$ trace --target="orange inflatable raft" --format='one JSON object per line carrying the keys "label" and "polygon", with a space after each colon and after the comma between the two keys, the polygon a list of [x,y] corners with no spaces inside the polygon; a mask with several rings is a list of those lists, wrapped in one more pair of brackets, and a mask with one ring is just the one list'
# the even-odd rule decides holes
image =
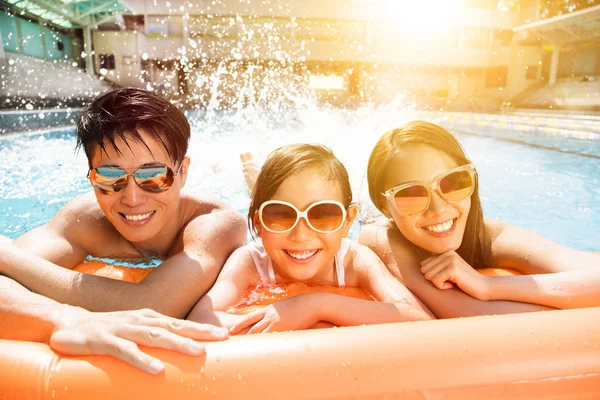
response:
{"label": "orange inflatable raft", "polygon": [[[166,370],[158,376],[151,376],[111,357],[62,357],[45,344],[0,340],[0,400],[37,399],[186,399],[452,399],[600,399],[600,308],[453,319],[232,337],[225,341],[208,344],[206,356],[194,357],[157,349],[143,349],[164,361]],[[80,271],[137,282],[150,271],[133,271],[123,268],[93,264],[78,267]]]}

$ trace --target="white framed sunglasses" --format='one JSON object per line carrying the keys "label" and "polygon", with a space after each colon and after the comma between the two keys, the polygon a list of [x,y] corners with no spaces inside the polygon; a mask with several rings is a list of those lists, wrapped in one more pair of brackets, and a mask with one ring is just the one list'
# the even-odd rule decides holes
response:
{"label": "white framed sunglasses", "polygon": [[400,215],[405,216],[416,216],[425,212],[429,207],[431,200],[431,195],[433,191],[437,191],[442,198],[450,204],[457,203],[464,200],[473,194],[476,180],[476,171],[474,165],[470,164],[466,164],[442,173],[437,176],[430,182],[419,182],[421,181],[410,182],[394,187],[381,194],[393,205]]}
{"label": "white framed sunglasses", "polygon": [[294,229],[297,225],[300,219],[303,218],[311,229],[320,233],[332,233],[341,229],[348,213],[342,203],[332,200],[326,200],[314,202],[303,211],[301,211],[292,204],[288,202],[277,200],[270,200],[263,203],[258,210],[258,214],[261,225],[268,231],[274,233],[285,233]]}

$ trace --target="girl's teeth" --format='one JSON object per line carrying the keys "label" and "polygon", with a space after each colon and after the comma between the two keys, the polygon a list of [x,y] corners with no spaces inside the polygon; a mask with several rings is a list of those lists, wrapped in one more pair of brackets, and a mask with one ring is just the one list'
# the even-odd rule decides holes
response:
{"label": "girl's teeth", "polygon": [[153,212],[149,212],[149,213],[137,215],[125,215],[125,217],[127,220],[134,221],[139,221],[147,219],[152,213]]}
{"label": "girl's teeth", "polygon": [[454,219],[450,220],[440,224],[427,226],[425,227],[428,231],[432,232],[439,233],[447,231],[452,227],[454,223]]}
{"label": "girl's teeth", "polygon": [[302,260],[309,258],[316,254],[318,250],[314,250],[310,251],[296,252],[286,251],[291,257],[295,259]]}

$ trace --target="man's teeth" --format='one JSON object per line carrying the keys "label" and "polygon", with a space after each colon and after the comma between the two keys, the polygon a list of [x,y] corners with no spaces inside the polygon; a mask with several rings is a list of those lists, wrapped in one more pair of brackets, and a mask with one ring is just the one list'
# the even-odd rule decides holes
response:
{"label": "man's teeth", "polygon": [[316,254],[318,250],[314,250],[298,252],[294,252],[287,250],[286,249],[287,254],[291,256],[291,257],[295,259],[302,260],[309,258]]}
{"label": "man's teeth", "polygon": [[134,221],[139,221],[147,219],[153,212],[148,212],[150,213],[135,215],[124,215],[127,220]]}
{"label": "man's teeth", "polygon": [[453,225],[454,223],[454,219],[453,219],[443,223],[435,225],[430,225],[425,227],[428,231],[433,232],[439,233],[448,231]]}

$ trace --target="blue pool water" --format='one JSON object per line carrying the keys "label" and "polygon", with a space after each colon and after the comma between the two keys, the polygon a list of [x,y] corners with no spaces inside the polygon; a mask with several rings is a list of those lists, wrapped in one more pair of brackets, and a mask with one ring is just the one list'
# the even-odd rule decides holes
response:
{"label": "blue pool water", "polygon": [[[536,232],[557,242],[583,251],[600,251],[600,140],[564,138],[542,133],[521,133],[507,129],[477,129],[446,124],[457,136],[479,171],[484,212],[486,216],[500,219]],[[229,114],[206,113],[188,115],[194,127],[189,153],[193,161],[185,190],[209,192],[223,198],[243,213],[249,204],[238,156],[242,151],[253,151],[262,159],[271,150],[283,144],[297,142],[319,142],[330,146],[348,168],[357,199],[366,199],[365,171],[368,155],[378,137],[387,130],[417,118],[444,123],[437,115],[384,108],[364,108],[356,110],[321,110],[315,106],[293,112],[266,114],[252,109]],[[74,128],[34,134],[0,137],[0,234],[14,238],[46,222],[72,197],[91,190],[86,178],[87,164],[84,153],[74,154]],[[359,228],[357,224],[352,233],[355,238]],[[557,148],[567,152],[556,151],[551,148]]]}

